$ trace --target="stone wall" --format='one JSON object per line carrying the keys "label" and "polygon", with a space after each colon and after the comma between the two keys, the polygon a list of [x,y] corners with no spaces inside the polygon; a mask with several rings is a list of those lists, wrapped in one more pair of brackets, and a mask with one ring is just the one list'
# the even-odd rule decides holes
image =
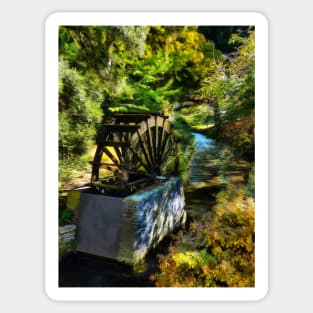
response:
{"label": "stone wall", "polygon": [[122,198],[112,197],[100,195],[89,194],[87,190],[81,192],[78,202],[76,199],[78,207],[77,250],[83,252],[100,256],[106,257],[131,264],[133,264],[143,259],[149,250],[154,247],[167,235],[177,227],[185,222],[186,214],[184,207],[185,203],[182,181],[179,177],[172,177],[166,181],[146,188],[132,195]]}
{"label": "stone wall", "polygon": [[156,247],[160,241],[177,227],[185,223],[186,215],[184,207],[185,203],[182,181],[176,176],[163,183],[155,186],[149,187],[132,195],[125,198],[124,201],[125,205],[122,211],[122,224],[120,238],[118,261],[119,260],[129,263],[135,263],[145,257],[149,249]]}
{"label": "stone wall", "polygon": [[63,258],[66,255],[75,250],[76,246],[76,240],[75,236],[76,230],[76,225],[72,224],[71,225],[59,226],[59,259]]}

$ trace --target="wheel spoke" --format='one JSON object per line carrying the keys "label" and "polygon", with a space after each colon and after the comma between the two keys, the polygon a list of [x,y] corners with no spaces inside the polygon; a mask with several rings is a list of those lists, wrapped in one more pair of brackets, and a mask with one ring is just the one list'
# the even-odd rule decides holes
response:
{"label": "wheel spoke", "polygon": [[[111,168],[116,168],[114,175],[116,178],[115,186],[119,183],[122,187],[128,184],[132,185],[142,181],[142,179],[149,177],[149,180],[156,175],[160,175],[166,165],[168,156],[172,153],[176,155],[175,146],[171,126],[166,117],[155,114],[133,114],[129,116],[126,113],[117,115],[116,118],[112,124],[104,124],[104,132],[97,137],[97,147],[92,164],[92,182],[103,182],[106,178],[106,172],[100,171],[100,167]],[[106,154],[110,161],[108,162],[101,157]],[[103,187],[104,189],[109,187]]]}
{"label": "wheel spoke", "polygon": [[140,134],[138,130],[137,132],[138,138],[141,149],[144,155],[146,161],[148,165],[148,168],[152,169],[152,164],[150,160],[147,152],[142,139]]}
{"label": "wheel spoke", "polygon": [[153,150],[152,143],[151,128],[149,124],[150,119],[145,121],[146,122],[147,130],[146,134],[147,136],[147,143],[149,154],[149,155],[151,162],[152,167],[153,167],[154,159],[154,155]]}
{"label": "wheel spoke", "polygon": [[109,150],[105,145],[102,150],[103,150],[103,151],[111,160],[114,164],[118,165],[119,163],[119,162],[116,158]]}
{"label": "wheel spoke", "polygon": [[155,125],[153,135],[154,133],[153,139],[154,137],[154,159],[156,163],[157,160],[158,144],[158,117],[159,116],[155,115]]}

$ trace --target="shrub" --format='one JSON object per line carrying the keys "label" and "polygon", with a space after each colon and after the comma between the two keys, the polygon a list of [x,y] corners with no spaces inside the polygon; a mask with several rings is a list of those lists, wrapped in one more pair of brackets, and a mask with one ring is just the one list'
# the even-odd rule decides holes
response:
{"label": "shrub", "polygon": [[69,224],[73,223],[72,222],[73,215],[73,211],[66,209],[64,211],[63,209],[59,216],[59,225],[62,226]]}
{"label": "shrub", "polygon": [[228,190],[221,192],[217,195],[217,203],[213,211],[200,221],[191,224],[189,229],[186,233],[180,232],[177,239],[169,248],[169,255],[159,255],[159,273],[152,277],[156,281],[156,285],[162,287],[254,287],[254,273],[255,261],[254,254],[254,199],[245,195],[245,190],[241,189],[229,188]]}

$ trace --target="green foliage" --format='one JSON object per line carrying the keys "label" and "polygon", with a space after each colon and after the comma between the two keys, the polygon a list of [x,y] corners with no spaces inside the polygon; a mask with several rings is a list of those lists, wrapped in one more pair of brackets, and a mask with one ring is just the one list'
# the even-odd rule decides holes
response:
{"label": "green foliage", "polygon": [[192,155],[194,151],[194,137],[191,133],[191,129],[184,119],[177,115],[175,119],[172,123],[176,143],[177,147],[178,158],[179,172],[184,184],[188,184],[189,174],[189,169],[190,163],[192,159]]}
{"label": "green foliage", "polygon": [[238,157],[245,156],[252,159],[254,156],[254,134],[255,78],[254,31],[250,31],[248,37],[241,37],[237,35],[233,35],[230,40],[241,45],[237,51],[232,54],[231,59],[217,62],[208,69],[208,77],[203,81],[201,91],[212,105],[214,109],[215,129],[215,136],[226,140],[232,144]]}
{"label": "green foliage", "polygon": [[69,183],[71,184],[76,179],[82,177],[84,173],[88,170],[90,170],[90,166],[89,161],[92,158],[87,154],[85,154],[81,156],[73,156],[69,158],[64,158],[66,159],[60,158],[59,161],[59,187],[64,190],[65,185]]}
{"label": "green foliage", "polygon": [[209,40],[213,41],[217,49],[218,49],[224,53],[229,53],[233,52],[238,47],[238,43],[231,40],[229,40],[232,34],[237,34],[243,37],[248,37],[248,26],[199,26],[198,31],[203,34]]}
{"label": "green foliage", "polygon": [[249,172],[248,177],[247,185],[247,189],[246,194],[250,197],[256,198],[255,197],[255,167],[253,164],[253,166]]}
{"label": "green foliage", "polygon": [[205,266],[209,264],[213,265],[216,264],[216,259],[211,255],[204,249],[200,251],[192,251],[180,252],[172,256],[173,259],[176,267],[185,266],[188,268],[195,269],[200,266],[200,267]]}
{"label": "green foliage", "polygon": [[187,108],[184,108],[180,110],[180,117],[195,131],[202,131],[209,128],[213,126],[214,118],[213,112],[209,105],[206,103],[203,103],[199,105],[199,104],[191,106]]}
{"label": "green foliage", "polygon": [[101,120],[101,115],[102,115],[99,101],[94,101],[92,96],[89,95],[88,83],[87,83],[85,78],[76,70],[69,68],[67,63],[60,61],[59,66],[59,155],[61,160],[68,159],[79,156],[86,152],[91,143],[92,139],[96,132],[95,129],[95,124]]}
{"label": "green foliage", "polygon": [[150,111],[155,112],[162,110],[170,105],[170,101],[174,95],[178,93],[180,89],[172,89],[173,79],[167,79],[165,75],[169,72],[171,65],[170,59],[168,55],[160,50],[157,54],[146,57],[139,61],[130,75],[130,81],[133,87],[133,97],[135,102],[142,104]]}
{"label": "green foliage", "polygon": [[171,102],[179,97],[183,96],[192,89],[199,88],[201,79],[205,78],[206,68],[213,60],[214,55],[218,60],[221,56],[220,51],[215,51],[212,43],[205,40],[204,36],[197,32],[196,27],[154,26],[149,28],[143,57],[130,64],[130,68],[128,71],[128,82],[132,87],[132,91],[131,96],[134,103],[144,105],[152,111],[167,110],[171,109]]}
{"label": "green foliage", "polygon": [[65,209],[63,210],[62,211],[59,216],[59,225],[62,226],[69,224],[73,223],[72,222],[73,215],[73,211]]}
{"label": "green foliage", "polygon": [[75,251],[77,247],[77,239],[72,239],[70,242],[70,246],[73,251]]}
{"label": "green foliage", "polygon": [[[190,131],[196,129],[209,128],[214,124],[216,136],[231,143],[237,157],[254,155],[254,31],[247,33],[245,28],[238,28],[239,33],[233,35],[228,43],[231,27],[216,33],[213,28],[205,27],[199,31],[198,27],[168,26],[131,26],[127,27],[91,26],[61,26],[59,30],[59,179],[62,186],[76,178],[77,171],[85,169],[87,162],[86,153],[90,150],[99,125],[108,113],[107,108],[112,112],[156,112],[161,111],[173,117],[175,115],[173,103],[183,102],[192,94],[197,93],[202,100],[201,105],[185,110],[172,121],[178,148],[180,172],[186,184],[188,178],[188,170],[194,147],[194,139]],[[254,286],[254,171],[250,171],[247,190],[235,188],[219,194],[213,213],[192,224],[190,230],[180,234],[175,243],[171,246],[169,255],[160,257],[160,273],[156,275],[157,286]],[[72,222],[72,211],[62,210],[60,216],[60,226]],[[239,48],[226,58],[218,51],[219,46],[225,52]]]}
{"label": "green foliage", "polygon": [[116,98],[122,99],[129,94],[129,88],[125,83],[125,70],[130,58],[137,59],[143,52],[146,29],[140,26],[124,27],[78,26],[61,26],[59,30],[59,163],[60,167],[59,174],[61,185],[72,180],[74,176],[73,172],[81,161],[83,156],[90,148],[97,130],[97,125],[101,122],[103,117],[102,104]]}
{"label": "green foliage", "polygon": [[[247,131],[243,131],[240,127],[232,128],[228,121],[232,123],[247,116],[247,107],[251,111],[254,105],[253,92],[254,77],[246,60],[250,60],[251,50],[247,44],[248,40],[237,36],[232,39],[243,47],[238,53],[233,55],[234,62],[227,64],[219,50],[215,49],[215,44],[198,31],[197,26],[131,26],[127,27],[117,26],[60,26],[59,31],[59,144],[60,180],[64,182],[71,181],[74,176],[72,172],[91,146],[99,125],[107,113],[105,106],[112,112],[135,112],[160,111],[173,116],[173,104],[199,88],[202,82],[204,87],[201,91],[206,98],[218,98],[218,111],[227,111],[221,120],[226,138],[230,138],[241,155],[245,153],[249,144],[252,150],[253,122],[252,113]],[[187,121],[192,127],[197,128],[216,122],[219,115],[200,111],[192,113]],[[189,131],[179,120],[175,125],[180,153],[184,153],[184,148],[191,150]],[[188,169],[188,165],[180,156],[182,168]],[[229,78],[224,82],[220,79],[222,71]],[[231,91],[237,95],[231,101],[227,100]],[[189,158],[188,150],[185,157]],[[234,103],[244,103],[239,106]],[[250,76],[244,74],[250,72]]]}
{"label": "green foliage", "polygon": [[170,246],[168,255],[159,256],[160,261],[159,266],[160,272],[153,277],[156,281],[156,285],[162,287],[254,287],[254,270],[255,266],[254,259],[254,203],[253,199],[247,196],[244,189],[232,188],[218,194],[217,199],[217,203],[213,212],[201,220],[190,225],[190,229],[186,233],[180,232],[175,242]]}

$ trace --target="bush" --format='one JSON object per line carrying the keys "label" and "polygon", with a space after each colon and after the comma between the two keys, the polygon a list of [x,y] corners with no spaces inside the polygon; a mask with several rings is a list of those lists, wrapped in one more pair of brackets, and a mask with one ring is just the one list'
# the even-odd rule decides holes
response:
{"label": "bush", "polygon": [[59,225],[62,226],[69,224],[73,223],[72,222],[73,216],[73,211],[66,209],[62,211],[59,216]]}
{"label": "bush", "polygon": [[226,59],[215,64],[208,68],[208,77],[202,81],[202,87],[200,91],[208,100],[212,105],[214,109],[214,129],[211,130],[215,138],[224,140],[231,144],[237,157],[241,157],[250,160],[254,160],[254,127],[255,123],[254,119],[255,113],[255,32],[250,29],[248,37],[240,37],[234,34],[231,38],[231,41],[236,42],[239,46],[237,51],[232,54],[230,60]]}
{"label": "bush", "polygon": [[180,232],[174,244],[169,247],[169,254],[159,256],[159,273],[152,277],[156,281],[156,285],[162,287],[253,287],[255,278],[254,271],[255,266],[254,247],[254,199],[245,195],[245,190],[241,189],[229,188],[228,190],[221,192],[217,195],[217,203],[212,213],[210,213],[203,220],[191,224],[189,229],[186,233]]}
{"label": "bush", "polygon": [[173,125],[175,140],[177,144],[178,161],[179,169],[179,173],[183,180],[184,184],[187,184],[189,177],[189,168],[192,158],[194,152],[195,144],[194,136],[191,134],[191,130],[189,125],[180,117],[176,115]]}

